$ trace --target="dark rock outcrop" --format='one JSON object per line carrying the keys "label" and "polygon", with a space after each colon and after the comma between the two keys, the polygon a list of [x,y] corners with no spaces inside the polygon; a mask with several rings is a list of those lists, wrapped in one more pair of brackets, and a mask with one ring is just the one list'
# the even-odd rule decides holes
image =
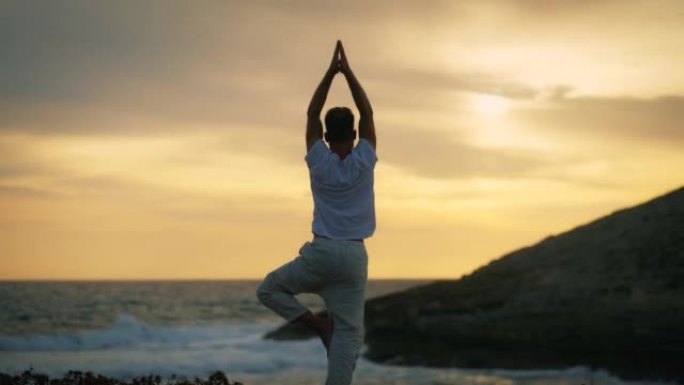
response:
{"label": "dark rock outcrop", "polygon": [[[535,245],[512,252],[458,280],[437,282],[368,301],[366,305],[366,357],[377,362],[401,365],[447,366],[477,368],[555,368],[576,365],[586,365],[604,368],[627,378],[684,379],[680,356],[684,356],[684,187],[638,206],[620,211],[562,234],[549,237]],[[300,338],[308,334],[290,325],[269,334],[270,339]]]}

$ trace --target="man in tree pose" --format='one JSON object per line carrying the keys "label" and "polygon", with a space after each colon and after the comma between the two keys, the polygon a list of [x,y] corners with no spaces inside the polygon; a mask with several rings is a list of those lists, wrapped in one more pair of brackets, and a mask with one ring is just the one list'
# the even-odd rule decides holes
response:
{"label": "man in tree pose", "polygon": [[[303,245],[297,258],[268,274],[258,289],[257,296],[263,304],[290,322],[302,323],[319,335],[328,353],[328,369],[326,385],[347,385],[351,383],[354,369],[364,340],[364,296],[367,277],[367,254],[363,240],[371,236],[375,231],[374,178],[376,137],[371,105],[363,89],[350,68],[342,43],[338,41],[329,67],[314,94],[308,108],[306,134],[307,154],[305,158],[309,169],[314,208],[312,227],[313,240]],[[358,127],[359,140],[355,146],[356,133],[353,113],[347,107],[333,107],[325,114],[325,135],[320,117],[333,79],[338,72],[345,76],[360,116]],[[328,311],[328,319],[315,315],[295,299],[295,295],[306,292],[319,294],[323,299]]]}

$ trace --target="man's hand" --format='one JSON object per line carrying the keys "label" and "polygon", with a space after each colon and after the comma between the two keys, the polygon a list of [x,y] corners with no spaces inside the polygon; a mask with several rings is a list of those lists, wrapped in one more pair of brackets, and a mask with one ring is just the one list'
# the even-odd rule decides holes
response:
{"label": "man's hand", "polygon": [[331,62],[327,72],[330,74],[334,75],[341,71],[340,63],[340,50],[342,46],[340,40],[337,41],[337,42]]}
{"label": "man's hand", "polygon": [[323,108],[333,79],[340,70],[339,59],[339,52],[341,47],[341,43],[338,39],[331,62],[323,78],[315,91],[308,108],[307,113],[306,142],[307,150],[311,148],[316,141],[323,138],[323,127],[320,119],[320,115]]}
{"label": "man's hand", "polygon": [[339,62],[339,70],[345,77],[349,86],[355,103],[360,113],[359,126],[359,137],[367,140],[373,148],[376,148],[376,138],[372,107],[365,92],[353,73],[349,65],[342,43],[338,40]]}
{"label": "man's hand", "polygon": [[352,72],[349,65],[344,49],[340,40],[338,40],[337,46],[337,50],[339,53],[339,57],[338,64],[339,70],[343,75],[347,76],[351,74]]}

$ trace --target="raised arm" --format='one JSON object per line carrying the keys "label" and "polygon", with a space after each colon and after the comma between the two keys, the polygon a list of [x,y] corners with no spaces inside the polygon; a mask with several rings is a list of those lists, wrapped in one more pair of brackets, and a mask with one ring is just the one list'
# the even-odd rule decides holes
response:
{"label": "raised arm", "polygon": [[334,77],[340,69],[338,55],[341,44],[338,40],[331,63],[319,85],[318,85],[310,102],[307,113],[306,140],[307,151],[311,148],[316,141],[323,138],[323,126],[320,117],[321,112],[325,104],[332,81]]}
{"label": "raised arm", "polygon": [[357,108],[360,114],[359,125],[359,137],[368,141],[375,150],[376,147],[376,136],[373,115],[373,111],[371,105],[365,92],[349,66],[342,43],[338,41],[340,57],[339,62],[340,71],[345,76]]}

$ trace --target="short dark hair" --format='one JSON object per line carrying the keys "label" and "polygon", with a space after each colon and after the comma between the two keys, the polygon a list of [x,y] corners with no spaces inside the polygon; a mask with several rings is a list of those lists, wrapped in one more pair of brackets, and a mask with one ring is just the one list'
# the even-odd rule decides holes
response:
{"label": "short dark hair", "polygon": [[326,134],[327,141],[335,142],[353,140],[355,135],[354,128],[354,116],[351,110],[346,107],[333,107],[327,111],[325,116]]}

